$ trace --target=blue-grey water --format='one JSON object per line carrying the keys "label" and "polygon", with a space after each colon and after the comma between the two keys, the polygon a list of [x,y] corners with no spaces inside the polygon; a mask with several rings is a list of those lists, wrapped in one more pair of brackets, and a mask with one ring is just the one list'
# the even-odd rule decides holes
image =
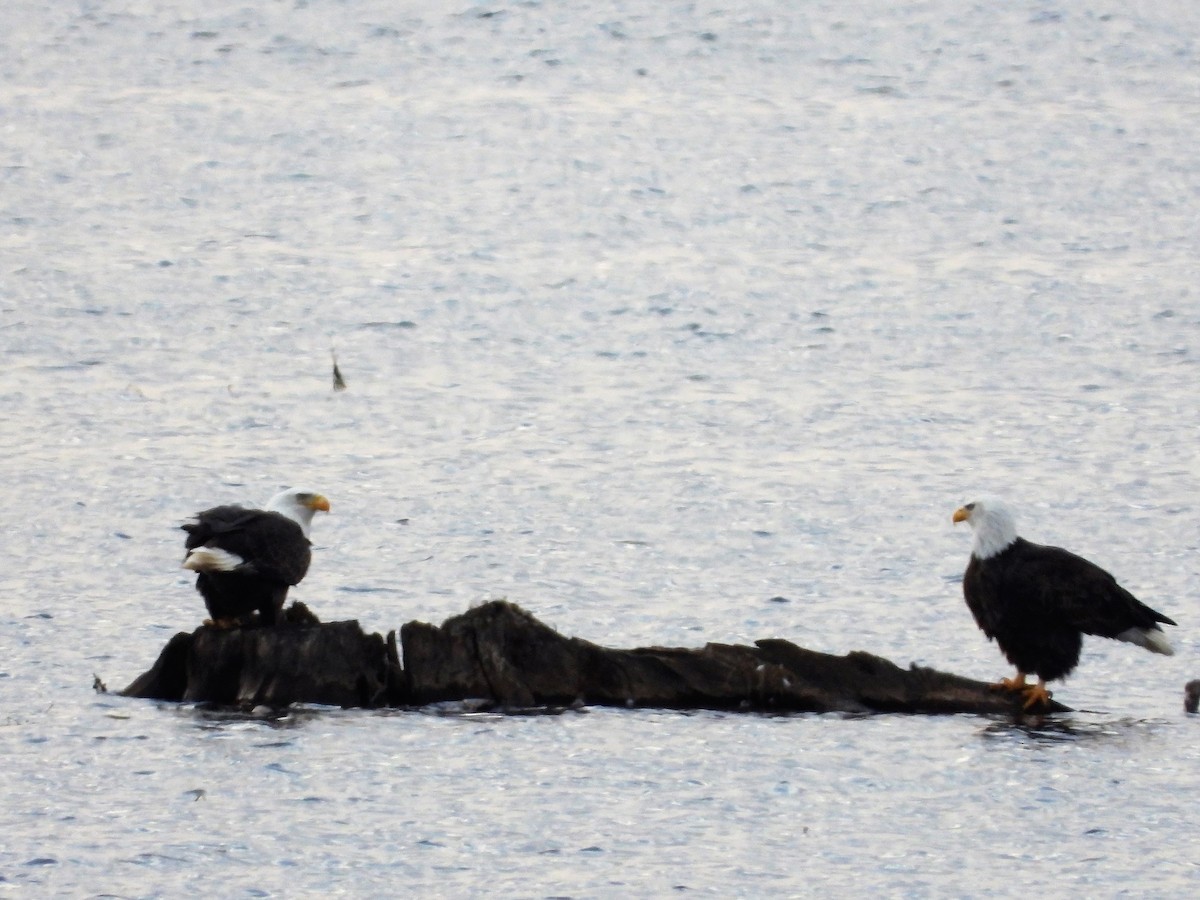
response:
{"label": "blue-grey water", "polygon": [[[1200,8],[1190,3],[581,3],[11,2],[0,35],[0,472],[4,485],[0,620],[0,893],[78,896],[911,896],[1196,896],[1198,722],[1182,713],[1182,684],[1200,674],[1195,627],[1200,618],[1200,302]],[[1030,728],[981,717],[774,717],[595,709],[545,717],[295,709],[280,717],[227,714],[93,693],[94,674],[117,690],[150,665],[171,634],[197,626],[205,610],[181,569],[181,520],[216,502],[258,503],[293,482],[323,490],[334,509],[315,523],[315,565],[295,594],[325,619],[353,618],[381,633],[414,619],[437,622],[488,599],[507,596],[563,632],[617,647],[779,637],[836,654],[857,649],[990,680],[1009,670],[971,622],[957,585],[971,538],[949,524],[954,507],[983,491],[1009,497],[1029,538],[1068,546],[1106,566],[1145,601],[1180,621],[1173,658],[1096,640],[1055,696],[1080,711]],[[331,391],[331,347],[350,387]]]}

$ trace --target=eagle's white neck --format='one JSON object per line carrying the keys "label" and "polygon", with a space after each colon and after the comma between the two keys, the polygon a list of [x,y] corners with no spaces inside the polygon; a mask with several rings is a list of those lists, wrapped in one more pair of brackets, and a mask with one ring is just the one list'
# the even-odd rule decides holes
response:
{"label": "eagle's white neck", "polygon": [[298,501],[295,490],[288,490],[275,495],[267,504],[266,509],[283,515],[297,523],[307,538],[315,511],[316,510]]}
{"label": "eagle's white neck", "polygon": [[974,532],[973,555],[980,559],[987,559],[998,554],[1014,543],[1017,537],[1015,521],[1011,513],[1005,507],[990,505],[986,507],[978,503],[969,520]]}

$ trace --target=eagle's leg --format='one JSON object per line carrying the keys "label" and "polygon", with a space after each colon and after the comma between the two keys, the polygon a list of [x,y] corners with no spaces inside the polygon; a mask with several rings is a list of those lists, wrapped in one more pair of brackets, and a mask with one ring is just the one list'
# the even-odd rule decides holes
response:
{"label": "eagle's leg", "polygon": [[288,590],[288,585],[273,587],[269,599],[259,607],[260,619],[260,624],[267,627],[271,627],[282,622],[282,612]]}

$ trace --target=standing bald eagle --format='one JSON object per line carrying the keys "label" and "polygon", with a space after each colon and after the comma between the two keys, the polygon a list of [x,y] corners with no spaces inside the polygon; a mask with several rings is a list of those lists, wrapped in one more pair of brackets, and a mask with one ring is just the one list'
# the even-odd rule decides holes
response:
{"label": "standing bald eagle", "polygon": [[249,509],[234,505],[218,506],[196,514],[195,521],[180,526],[188,533],[185,544],[187,554],[182,566],[197,573],[196,588],[204,598],[211,620],[220,627],[230,627],[255,610],[259,611],[261,623],[268,626],[276,623],[289,588],[302,580],[310,564],[311,554],[308,533],[314,513],[331,509],[328,500],[320,494],[308,490],[293,488],[277,494],[263,510]]}
{"label": "standing bald eagle", "polygon": [[[1060,548],[1035,544],[1018,537],[1013,516],[1000,500],[985,499],[966,504],[953,514],[954,523],[967,521],[974,530],[974,546],[963,579],[964,597],[978,625],[989,639],[994,639],[1017,672],[1014,679],[1003,679],[997,687],[1024,692],[1026,710],[1050,699],[1045,682],[1066,677],[1078,664],[1084,633],[1137,644],[1151,651],[1169,655],[1174,652],[1159,624],[1177,624],[1139,601],[1104,570],[1089,561]],[[1025,684],[1028,673],[1039,677],[1036,685]]]}

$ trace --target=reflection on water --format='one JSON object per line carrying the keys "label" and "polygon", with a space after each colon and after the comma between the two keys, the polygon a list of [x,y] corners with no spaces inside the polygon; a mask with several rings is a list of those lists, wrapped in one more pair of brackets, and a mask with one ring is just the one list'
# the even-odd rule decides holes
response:
{"label": "reflection on water", "polygon": [[1019,716],[1015,720],[991,723],[980,732],[986,739],[1005,742],[1028,743],[1033,746],[1058,742],[1146,741],[1161,738],[1163,729],[1176,729],[1179,723],[1163,719],[1140,719],[1124,717],[1115,719],[1086,717],[1084,713],[1037,716]]}
{"label": "reflection on water", "polygon": [[335,715],[335,709],[311,706],[295,706],[284,709],[262,706],[247,710],[224,706],[205,704],[190,704],[186,705],[164,704],[163,708],[181,718],[186,718],[202,729],[219,731],[229,727],[248,724],[261,725],[271,729],[287,729],[304,727],[320,717]]}

